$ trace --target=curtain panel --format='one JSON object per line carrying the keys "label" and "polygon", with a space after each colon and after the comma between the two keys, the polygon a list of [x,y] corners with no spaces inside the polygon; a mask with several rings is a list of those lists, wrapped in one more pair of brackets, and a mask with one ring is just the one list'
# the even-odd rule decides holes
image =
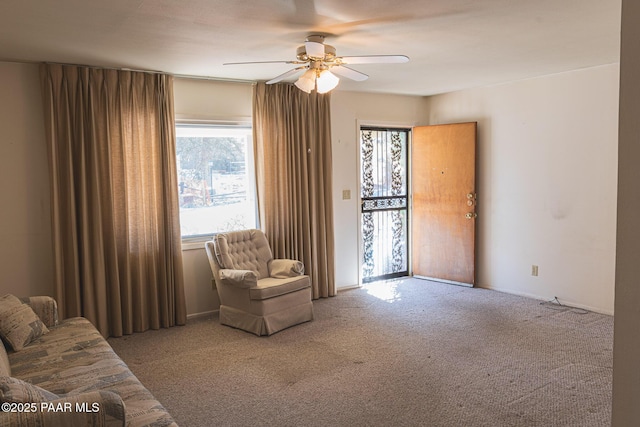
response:
{"label": "curtain panel", "polygon": [[257,164],[258,198],[261,226],[268,238],[275,257],[297,259],[304,263],[306,272],[311,278],[314,299],[335,296],[334,247],[332,193],[330,94],[304,93],[291,84],[268,85],[259,83],[254,86],[253,121],[255,156]]}
{"label": "curtain panel", "polygon": [[50,64],[42,64],[40,70],[52,192],[52,223],[55,272],[55,294],[62,317],[84,316],[90,320],[104,336],[116,336],[187,323],[186,318],[178,202],[172,77],[167,75]]}

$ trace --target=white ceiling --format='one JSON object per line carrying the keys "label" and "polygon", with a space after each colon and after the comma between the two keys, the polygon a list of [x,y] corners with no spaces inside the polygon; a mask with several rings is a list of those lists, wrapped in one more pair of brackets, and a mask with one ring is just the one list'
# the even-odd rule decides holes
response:
{"label": "white ceiling", "polygon": [[407,64],[373,64],[352,66],[371,77],[365,82],[353,82],[342,78],[338,89],[421,95],[428,95],[619,62],[621,0],[252,0],[0,0],[0,61],[43,61],[161,71],[174,74],[245,80],[267,80],[291,69],[288,64],[221,65],[226,62],[294,60],[296,49],[309,34],[328,33],[326,42],[336,47],[338,55],[404,54],[411,58]]}

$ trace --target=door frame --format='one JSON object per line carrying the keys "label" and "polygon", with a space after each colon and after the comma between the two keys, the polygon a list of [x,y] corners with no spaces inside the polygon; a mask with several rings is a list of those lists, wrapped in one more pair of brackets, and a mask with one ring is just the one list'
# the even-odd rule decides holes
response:
{"label": "door frame", "polygon": [[413,128],[418,125],[414,122],[410,123],[404,122],[385,122],[370,120],[364,120],[356,119],[356,142],[355,147],[357,163],[356,168],[356,188],[357,196],[356,200],[357,218],[357,258],[358,262],[357,267],[357,287],[363,287],[363,281],[362,273],[363,251],[362,218],[362,211],[361,206],[362,202],[361,191],[362,193],[361,169],[360,158],[361,154],[360,133],[361,127],[375,127],[391,129],[395,128],[405,130],[409,128],[407,144],[407,198],[407,260],[408,264],[407,269],[409,277],[413,276],[412,267],[412,253],[411,249],[412,241],[412,228],[411,213],[412,209],[411,166],[412,136]]}

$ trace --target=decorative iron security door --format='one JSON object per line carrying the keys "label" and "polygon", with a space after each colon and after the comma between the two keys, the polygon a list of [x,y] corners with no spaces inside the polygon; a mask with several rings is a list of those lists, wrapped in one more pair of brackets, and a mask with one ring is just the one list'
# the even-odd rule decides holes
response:
{"label": "decorative iron security door", "polygon": [[362,223],[362,282],[369,282],[408,275],[407,233],[408,215],[407,176],[407,143],[410,129],[391,129],[368,127],[360,127],[361,160],[361,201]]}

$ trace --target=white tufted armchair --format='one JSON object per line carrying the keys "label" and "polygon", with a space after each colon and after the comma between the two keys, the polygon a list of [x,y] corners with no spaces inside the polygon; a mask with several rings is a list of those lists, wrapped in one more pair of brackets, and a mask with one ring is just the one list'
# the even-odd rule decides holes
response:
{"label": "white tufted armchair", "polygon": [[220,323],[260,335],[269,335],[291,326],[313,320],[312,292],[309,276],[304,275],[304,265],[299,261],[283,259],[274,259],[266,237],[262,231],[256,229],[217,234],[212,241],[206,242],[206,249],[220,301]]}

